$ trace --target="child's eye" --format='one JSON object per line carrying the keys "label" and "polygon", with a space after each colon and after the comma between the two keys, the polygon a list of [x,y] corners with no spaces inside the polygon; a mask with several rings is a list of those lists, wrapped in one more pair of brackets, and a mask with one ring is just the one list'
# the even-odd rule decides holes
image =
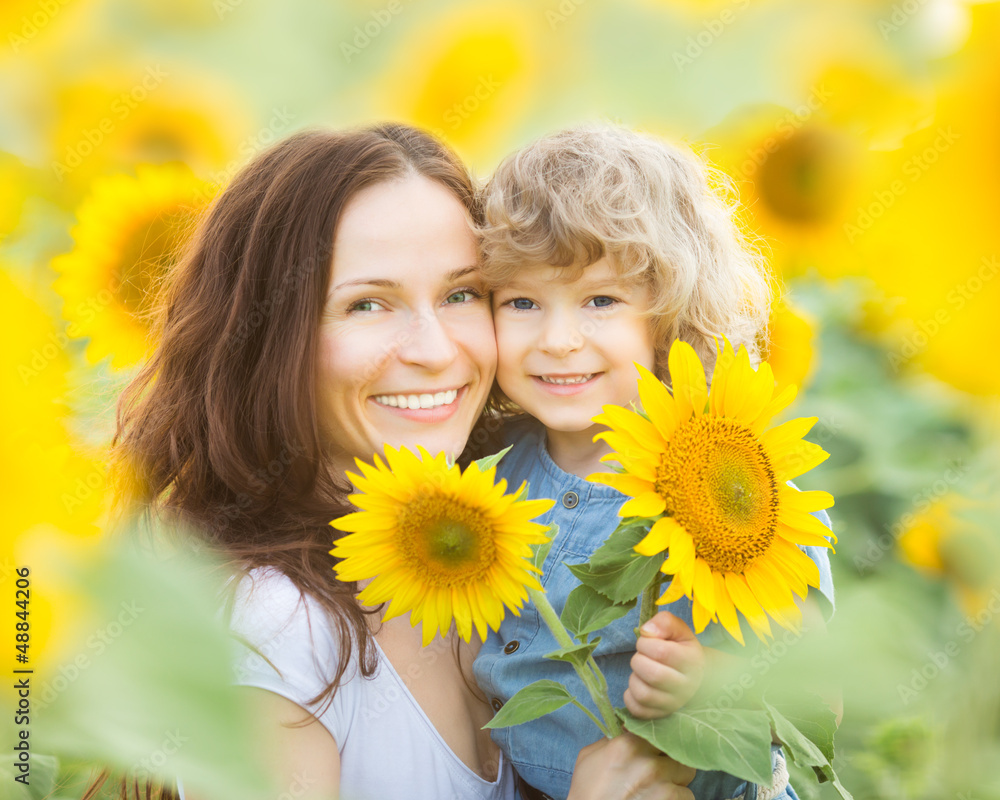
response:
{"label": "child's eye", "polygon": [[592,305],[595,307],[608,307],[618,302],[619,302],[616,298],[608,296],[596,296],[589,301],[587,305]]}
{"label": "child's eye", "polygon": [[454,292],[447,297],[446,303],[451,304],[460,304],[483,298],[483,293],[471,288],[466,288]]}
{"label": "child's eye", "polygon": [[517,310],[530,310],[533,308],[537,307],[533,301],[527,298],[515,298],[506,302],[506,304]]}
{"label": "child's eye", "polygon": [[359,312],[370,312],[378,310],[385,310],[385,307],[378,301],[371,299],[361,299],[351,304],[348,308],[348,313]]}

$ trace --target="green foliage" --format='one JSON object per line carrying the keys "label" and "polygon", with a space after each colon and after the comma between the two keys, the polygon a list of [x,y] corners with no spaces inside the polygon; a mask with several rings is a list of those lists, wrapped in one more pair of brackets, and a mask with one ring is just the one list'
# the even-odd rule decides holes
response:
{"label": "green foliage", "polygon": [[545,658],[567,662],[583,670],[593,652],[600,642],[600,636],[591,641],[562,648],[551,652],[545,655]]}
{"label": "green foliage", "polygon": [[665,753],[683,764],[706,770],[723,770],[742,779],[760,784],[770,784],[772,775],[770,753],[771,733],[767,714],[758,710],[687,706],[666,717],[653,720],[638,719],[623,708],[617,710],[627,730],[645,739]]}
{"label": "green foliage", "polygon": [[600,629],[625,615],[637,603],[635,598],[628,602],[619,604],[612,601],[607,597],[589,586],[582,584],[570,592],[560,618],[562,622],[574,636],[581,637]]}
{"label": "green foliage", "polygon": [[509,451],[512,446],[509,446],[495,454],[478,459],[473,462],[477,465],[480,471],[484,473],[496,466],[499,462]]}
{"label": "green foliage", "polygon": [[573,695],[560,683],[549,680],[538,680],[524,687],[508,700],[484,728],[492,729],[521,724],[541,717],[574,701]]}
{"label": "green foliage", "polygon": [[632,548],[648,533],[649,521],[631,519],[618,527],[585,564],[566,565],[578,580],[618,604],[633,602],[658,574],[662,558],[639,556]]}
{"label": "green foliage", "polygon": [[[119,547],[106,550],[96,562],[68,569],[65,585],[87,600],[88,615],[59,661],[34,675],[32,742],[34,751],[108,766],[143,780],[180,776],[204,796],[235,799],[256,796],[267,783],[249,737],[252,720],[242,692],[232,685],[229,633],[221,617],[218,586],[207,578],[211,565],[188,554],[175,553],[166,558]],[[37,755],[32,768],[41,764],[38,778],[45,781],[44,761]]]}

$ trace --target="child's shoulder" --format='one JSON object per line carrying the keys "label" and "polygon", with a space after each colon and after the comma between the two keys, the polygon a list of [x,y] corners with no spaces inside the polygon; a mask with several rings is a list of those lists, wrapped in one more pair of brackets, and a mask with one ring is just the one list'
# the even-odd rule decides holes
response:
{"label": "child's shoulder", "polygon": [[512,446],[518,449],[523,447],[536,446],[544,442],[544,428],[538,420],[525,413],[503,418],[502,442],[504,447]]}
{"label": "child's shoulder", "polygon": [[508,480],[531,480],[538,477],[536,473],[544,459],[542,455],[545,448],[545,429],[536,419],[524,414],[505,418],[500,433],[500,448],[510,448],[499,463],[497,469],[497,475]]}

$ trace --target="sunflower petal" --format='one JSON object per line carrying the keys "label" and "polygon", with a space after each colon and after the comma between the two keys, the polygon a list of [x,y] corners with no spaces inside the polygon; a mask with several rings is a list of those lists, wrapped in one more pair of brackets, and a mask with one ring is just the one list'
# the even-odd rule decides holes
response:
{"label": "sunflower petal", "polygon": [[725,399],[731,371],[735,358],[735,354],[730,347],[723,347],[718,353],[709,393],[709,406],[711,415],[719,417],[725,416]]}
{"label": "sunflower petal", "polygon": [[672,517],[662,517],[653,524],[649,532],[639,543],[634,546],[634,550],[642,556],[652,556],[662,552],[669,546],[675,530],[681,527]]}
{"label": "sunflower petal", "polygon": [[832,507],[834,503],[834,498],[829,492],[821,491],[803,491],[789,485],[779,486],[779,500],[782,508],[789,508],[804,512],[811,512]]}
{"label": "sunflower petal", "polygon": [[741,645],[745,644],[735,607],[727,589],[724,574],[716,572],[713,576],[716,602],[716,610],[719,621],[724,627]]}
{"label": "sunflower petal", "polygon": [[783,389],[766,404],[761,412],[749,426],[754,433],[759,434],[763,431],[774,417],[790,405],[797,395],[797,387],[793,385],[789,385]]}
{"label": "sunflower petal", "polygon": [[586,476],[589,481],[609,486],[630,497],[635,497],[654,490],[654,483],[626,473],[600,472]]}
{"label": "sunflower petal", "polygon": [[704,369],[692,345],[677,339],[671,347],[668,359],[668,363],[673,389],[673,396],[679,422],[683,422],[690,418],[692,414],[700,414],[704,412],[708,394]]}
{"label": "sunflower petal", "polygon": [[708,623],[713,620],[713,616],[696,598],[692,600],[692,615],[696,634],[703,632]]}
{"label": "sunflower petal", "polygon": [[695,556],[695,550],[693,541],[688,533],[679,525],[674,530],[668,556],[660,570],[666,574],[676,574],[689,572],[693,567]]}
{"label": "sunflower petal", "polygon": [[651,372],[640,364],[635,363],[640,375],[638,386],[641,404],[643,409],[664,440],[668,440],[678,425],[678,417],[674,402],[665,385]]}
{"label": "sunflower petal", "polygon": [[624,517],[653,517],[658,515],[664,513],[666,507],[664,499],[660,495],[655,492],[648,492],[625,502],[619,511],[619,516]]}
{"label": "sunflower petal", "polygon": [[726,573],[725,576],[727,589],[736,607],[743,615],[759,638],[765,641],[769,638],[773,638],[767,616],[749,588],[743,575],[732,573]]}
{"label": "sunflower petal", "polygon": [[696,557],[694,566],[693,597],[703,605],[709,615],[713,618],[715,617],[715,599],[714,582],[711,568],[705,560]]}

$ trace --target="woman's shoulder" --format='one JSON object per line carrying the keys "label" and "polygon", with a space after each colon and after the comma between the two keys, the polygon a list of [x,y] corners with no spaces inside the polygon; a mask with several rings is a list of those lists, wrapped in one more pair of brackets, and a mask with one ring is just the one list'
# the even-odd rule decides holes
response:
{"label": "woman's shoulder", "polygon": [[250,634],[256,638],[268,638],[287,626],[308,618],[319,609],[316,601],[304,594],[287,575],[275,568],[261,567],[250,571],[238,579],[235,587],[230,626],[234,632]]}
{"label": "woman's shoulder", "polygon": [[316,599],[301,591],[287,575],[274,568],[257,568],[240,578],[235,589],[229,629],[243,650],[236,666],[245,678],[251,673],[276,673],[287,681],[321,689],[324,682],[332,678],[342,658],[338,627]]}

